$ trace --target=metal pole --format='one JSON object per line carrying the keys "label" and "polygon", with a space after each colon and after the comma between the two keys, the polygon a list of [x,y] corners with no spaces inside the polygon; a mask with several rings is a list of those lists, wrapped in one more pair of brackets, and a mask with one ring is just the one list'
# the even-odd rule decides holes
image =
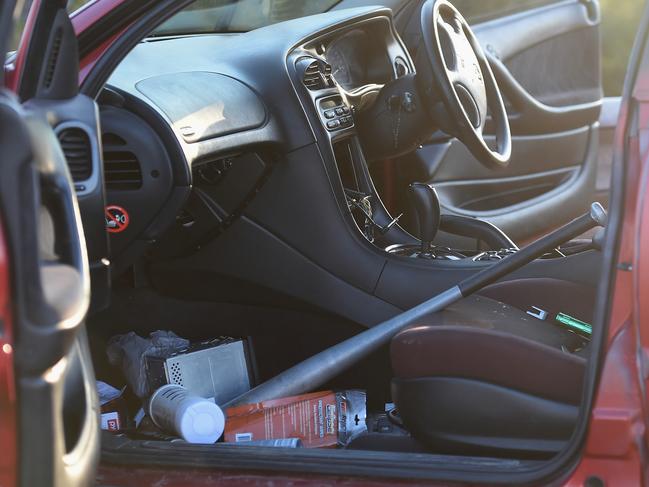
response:
{"label": "metal pole", "polygon": [[453,303],[483,288],[570,240],[597,226],[606,226],[606,213],[599,203],[593,203],[590,212],[576,219],[559,229],[465,280],[436,296],[378,325],[321,352],[292,367],[264,383],[223,405],[224,408],[304,393],[316,389],[388,342],[396,334],[424,316],[441,310]]}

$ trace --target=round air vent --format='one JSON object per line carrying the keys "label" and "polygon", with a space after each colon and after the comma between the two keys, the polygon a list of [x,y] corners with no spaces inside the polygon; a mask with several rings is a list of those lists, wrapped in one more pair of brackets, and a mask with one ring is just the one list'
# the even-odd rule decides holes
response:
{"label": "round air vent", "polygon": [[334,87],[334,83],[331,75],[332,73],[332,67],[324,61],[309,57],[305,57],[300,59],[297,64],[298,70],[301,70],[303,83],[308,89],[313,91],[320,90],[327,88]]}

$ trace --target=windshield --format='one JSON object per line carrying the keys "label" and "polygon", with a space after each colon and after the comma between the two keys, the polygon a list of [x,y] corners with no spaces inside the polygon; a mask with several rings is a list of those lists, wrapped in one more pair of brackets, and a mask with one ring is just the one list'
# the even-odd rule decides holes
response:
{"label": "windshield", "polygon": [[213,33],[245,32],[275,23],[327,11],[341,0],[197,0],[167,21],[152,33],[156,36],[177,35],[188,34]]}

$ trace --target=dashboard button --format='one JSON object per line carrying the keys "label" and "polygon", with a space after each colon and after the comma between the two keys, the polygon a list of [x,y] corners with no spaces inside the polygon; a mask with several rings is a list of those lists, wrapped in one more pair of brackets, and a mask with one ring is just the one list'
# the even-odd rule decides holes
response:
{"label": "dashboard button", "polygon": [[324,112],[324,116],[328,119],[332,119],[336,115],[334,111],[335,110],[328,110]]}
{"label": "dashboard button", "polygon": [[339,116],[344,115],[344,112],[342,108],[336,108],[335,110],[335,114]]}
{"label": "dashboard button", "polygon": [[339,120],[331,120],[327,122],[327,128],[332,129],[338,128],[341,124]]}
{"label": "dashboard button", "polygon": [[343,107],[342,110],[344,112],[342,113],[346,115],[350,113],[350,109],[347,107]]}

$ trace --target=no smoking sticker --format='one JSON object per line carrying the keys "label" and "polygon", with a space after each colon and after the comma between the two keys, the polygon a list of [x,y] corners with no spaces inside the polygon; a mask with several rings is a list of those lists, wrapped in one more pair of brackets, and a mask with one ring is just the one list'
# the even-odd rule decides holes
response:
{"label": "no smoking sticker", "polygon": [[128,212],[122,207],[116,205],[106,206],[105,213],[105,218],[107,231],[110,233],[118,233],[122,232],[128,228],[130,222]]}

